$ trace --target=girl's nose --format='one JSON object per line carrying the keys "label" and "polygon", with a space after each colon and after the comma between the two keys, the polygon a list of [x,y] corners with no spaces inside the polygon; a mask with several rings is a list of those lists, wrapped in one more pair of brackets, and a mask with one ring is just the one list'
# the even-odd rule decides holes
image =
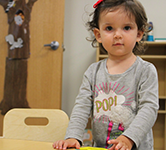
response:
{"label": "girl's nose", "polygon": [[115,39],[121,39],[122,37],[121,31],[117,30],[116,29],[114,36]]}

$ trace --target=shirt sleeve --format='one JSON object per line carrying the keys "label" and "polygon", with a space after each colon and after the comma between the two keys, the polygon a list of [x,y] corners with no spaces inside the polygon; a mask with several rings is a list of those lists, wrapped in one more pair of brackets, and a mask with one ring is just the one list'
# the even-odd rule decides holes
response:
{"label": "shirt sleeve", "polygon": [[65,139],[72,138],[74,138],[82,142],[83,135],[89,118],[92,110],[92,97],[93,93],[92,92],[92,88],[90,78],[87,77],[92,75],[91,74],[90,68],[88,68],[88,69],[84,74],[83,79],[79,92],[78,96],[76,98],[75,104],[73,109],[72,112],[69,123],[66,134]]}
{"label": "shirt sleeve", "polygon": [[158,109],[159,107],[158,88],[158,78],[156,68],[152,65],[154,64],[149,64],[142,70],[144,70],[140,79],[138,89],[138,96],[137,94],[138,99],[137,104],[138,104],[137,111],[135,118],[130,125],[125,131],[123,134],[133,140],[137,148],[138,148],[140,144],[146,135],[149,133],[153,126],[157,118]]}

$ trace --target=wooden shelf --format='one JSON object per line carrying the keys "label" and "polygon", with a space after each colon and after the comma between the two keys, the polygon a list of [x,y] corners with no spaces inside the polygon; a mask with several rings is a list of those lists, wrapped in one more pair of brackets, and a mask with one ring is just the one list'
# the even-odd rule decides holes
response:
{"label": "wooden shelf", "polygon": [[141,58],[148,59],[166,59],[166,55],[162,56],[164,55],[140,55]]}
{"label": "wooden shelf", "polygon": [[[141,58],[146,59],[158,59],[162,60],[166,59],[166,42],[144,42],[148,45],[148,49],[152,49],[152,51],[148,51],[147,55],[145,51],[145,54],[143,55],[139,55]],[[106,54],[101,54],[99,50],[97,52],[97,58],[96,60],[98,61],[102,59],[106,58],[109,56]],[[155,48],[157,47],[158,49]]]}
{"label": "wooden shelf", "polygon": [[164,110],[159,110],[158,113],[161,114],[166,114],[166,111]]}
{"label": "wooden shelf", "polygon": [[154,45],[158,46],[162,46],[165,45],[166,47],[166,42],[150,42],[146,41],[145,43],[149,44],[147,45],[151,45],[156,46]]}
{"label": "wooden shelf", "polygon": [[166,96],[159,96],[159,99],[164,100],[166,100]]}

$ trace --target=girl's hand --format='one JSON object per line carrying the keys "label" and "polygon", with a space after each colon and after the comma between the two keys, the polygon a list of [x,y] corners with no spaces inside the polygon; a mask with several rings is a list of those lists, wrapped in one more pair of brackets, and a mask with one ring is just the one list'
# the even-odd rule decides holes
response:
{"label": "girl's hand", "polygon": [[114,145],[110,148],[108,149],[111,150],[131,150],[134,143],[132,140],[127,137],[123,135],[121,135],[116,139],[110,140],[109,139],[108,144],[112,144]]}
{"label": "girl's hand", "polygon": [[68,148],[73,148],[80,149],[80,143],[75,139],[71,139],[73,138],[70,139],[62,140],[54,142],[53,144],[53,148],[59,150],[66,150]]}

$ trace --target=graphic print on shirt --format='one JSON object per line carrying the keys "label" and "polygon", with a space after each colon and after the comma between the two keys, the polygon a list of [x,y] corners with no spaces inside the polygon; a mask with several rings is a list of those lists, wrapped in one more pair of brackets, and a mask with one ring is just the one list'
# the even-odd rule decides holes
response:
{"label": "graphic print on shirt", "polygon": [[99,86],[96,85],[94,93],[95,93],[94,106],[94,117],[93,119],[94,123],[107,123],[108,125],[108,130],[107,141],[110,139],[114,139],[116,138],[123,133],[124,129],[130,124],[133,118],[133,114],[131,108],[129,107],[135,107],[132,105],[135,105],[134,98],[135,98],[134,95],[135,93],[133,91],[131,92],[130,88],[126,88],[126,87],[115,82],[116,83],[110,83],[109,86],[105,83],[99,84]]}

